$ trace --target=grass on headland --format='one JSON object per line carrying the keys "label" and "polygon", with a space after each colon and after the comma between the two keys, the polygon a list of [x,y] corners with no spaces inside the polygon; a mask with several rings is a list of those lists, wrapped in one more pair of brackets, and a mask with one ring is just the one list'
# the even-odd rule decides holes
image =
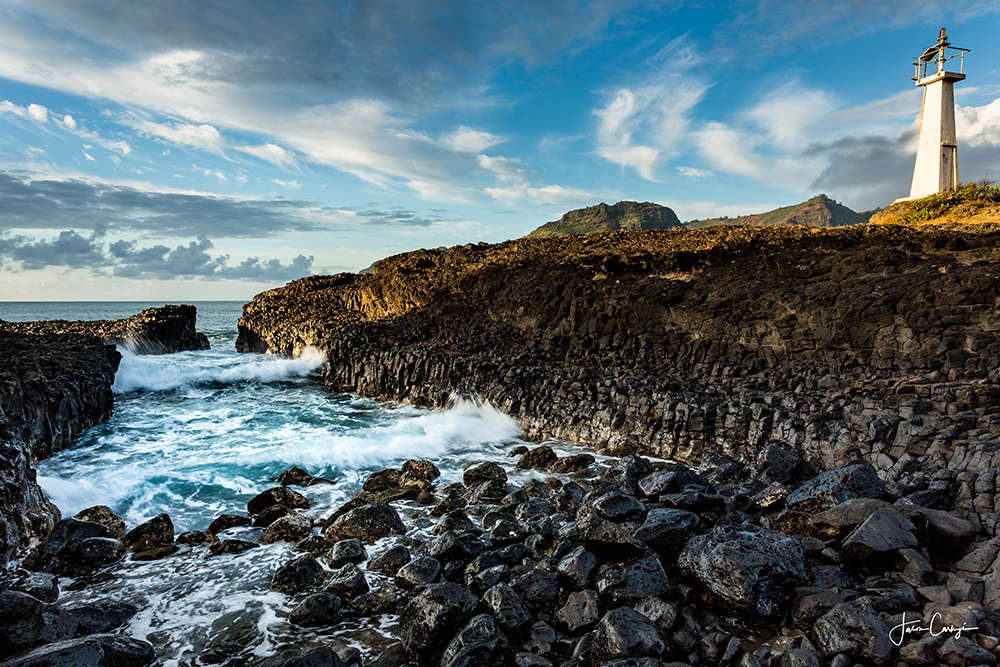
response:
{"label": "grass on headland", "polygon": [[900,213],[895,222],[903,224],[910,224],[935,220],[954,208],[963,204],[1000,204],[1000,188],[995,181],[984,179],[976,182],[960,184],[955,190],[942,191],[923,198],[907,202],[906,210]]}

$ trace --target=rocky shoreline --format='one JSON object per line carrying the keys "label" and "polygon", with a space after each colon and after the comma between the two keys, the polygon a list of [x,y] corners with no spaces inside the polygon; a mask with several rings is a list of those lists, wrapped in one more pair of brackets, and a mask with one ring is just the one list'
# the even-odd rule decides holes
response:
{"label": "rocky shoreline", "polygon": [[446,405],[452,393],[478,396],[518,419],[532,438],[556,437],[590,443],[599,451],[618,456],[637,453],[696,463],[715,453],[751,461],[771,442],[791,446],[817,471],[859,458],[870,462],[884,480],[905,495],[927,494],[993,536],[1000,527],[996,490],[1000,458],[1000,352],[997,272],[1000,265],[1000,224],[945,224],[919,226],[867,225],[839,228],[716,228],[687,232],[616,232],[417,251],[382,260],[364,275],[313,276],[258,295],[244,307],[237,349],[292,355],[311,344],[328,354],[327,384],[335,390],[432,406]]}
{"label": "rocky shoreline", "polygon": [[[152,660],[152,646],[111,632],[137,611],[125,603],[60,604],[56,575],[113,575],[122,559],[238,558],[266,543],[291,542],[299,553],[271,572],[270,589],[290,598],[289,623],[303,632],[347,627],[363,618],[380,618],[399,640],[366,655],[345,643],[283,649],[261,660],[245,645],[224,643],[196,663],[267,667],[397,667],[401,665],[456,667],[651,667],[713,665],[804,667],[812,665],[995,665],[1000,654],[1000,570],[995,563],[999,540],[977,541],[976,526],[952,514],[903,498],[861,459],[813,476],[794,448],[770,444],[750,464],[713,453],[697,468],[630,455],[603,463],[588,454],[560,457],[547,445],[511,449],[509,462],[481,461],[466,466],[461,482],[438,487],[439,470],[432,462],[417,460],[371,474],[356,497],[315,522],[302,514],[310,502],[294,488],[325,482],[296,467],[279,476],[279,484],[248,501],[246,514],[223,514],[203,530],[176,535],[166,514],[130,529],[106,507],[92,508],[64,521],[23,562],[24,571],[6,573],[6,591],[0,594],[0,632],[13,641],[2,650],[3,667],[63,664],[117,664],[140,667]],[[510,469],[536,472],[528,482],[511,484]],[[254,541],[237,538],[248,525],[263,531]],[[118,662],[93,661],[90,656],[99,649]]]}
{"label": "rocky shoreline", "polygon": [[120,320],[84,322],[51,321],[16,323],[0,321],[0,494],[0,565],[5,565],[34,538],[47,535],[59,517],[59,511],[44,496],[35,481],[34,463],[66,447],[76,436],[109,416],[113,408],[111,388],[121,357],[113,345],[121,344],[140,353],[162,353],[209,348],[207,338],[195,331],[196,311],[195,306],[166,306],[145,310],[134,316]]}

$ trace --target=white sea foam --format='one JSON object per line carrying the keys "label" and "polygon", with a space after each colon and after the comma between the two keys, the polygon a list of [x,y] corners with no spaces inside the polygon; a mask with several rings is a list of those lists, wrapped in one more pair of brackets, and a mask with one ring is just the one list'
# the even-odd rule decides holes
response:
{"label": "white sea foam", "polygon": [[123,356],[111,390],[117,394],[138,390],[161,391],[210,383],[228,384],[251,381],[267,383],[308,376],[322,367],[326,360],[325,355],[315,348],[307,347],[298,358],[291,359],[262,355],[235,355],[216,352],[181,353],[168,355],[138,355],[124,348],[118,348]]}

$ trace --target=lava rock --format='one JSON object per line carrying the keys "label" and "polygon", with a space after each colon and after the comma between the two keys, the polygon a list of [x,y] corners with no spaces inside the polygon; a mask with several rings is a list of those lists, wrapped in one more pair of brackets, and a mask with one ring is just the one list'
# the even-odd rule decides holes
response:
{"label": "lava rock", "polygon": [[379,493],[399,486],[400,479],[402,475],[401,471],[397,469],[385,469],[370,474],[363,485],[363,490],[372,493]]}
{"label": "lava rock", "polygon": [[652,622],[641,614],[627,607],[621,607],[608,612],[599,622],[594,632],[591,654],[595,664],[602,664],[612,660],[645,656],[656,657],[664,654],[668,650],[668,645]]}
{"label": "lava rock", "polygon": [[648,460],[634,455],[630,455],[617,459],[604,473],[601,478],[606,482],[617,487],[624,494],[635,497],[640,492],[639,480],[649,475],[652,471],[652,467]]}
{"label": "lava rock", "polygon": [[231,539],[227,539],[209,545],[209,551],[211,556],[216,556],[234,554],[240,554],[252,549],[259,548],[259,544],[243,540]]}
{"label": "lava rock", "polygon": [[589,454],[572,455],[567,457],[559,458],[548,465],[548,472],[555,474],[565,474],[578,472],[590,466],[596,461],[595,457]]}
{"label": "lava rock", "polygon": [[846,602],[837,605],[817,620],[813,627],[813,632],[817,646],[827,658],[843,652],[855,659],[869,661],[880,667],[892,663],[896,648],[890,638],[890,627],[868,606],[853,602]]}
{"label": "lava rock", "polygon": [[306,471],[298,467],[293,467],[281,473],[278,477],[276,481],[280,484],[284,486],[290,485],[307,486],[312,482],[313,476]]}
{"label": "lava rock", "polygon": [[350,607],[358,614],[364,616],[393,611],[396,609],[398,597],[396,589],[392,584],[386,584],[357,597],[350,602]]}
{"label": "lava rock", "polygon": [[381,572],[392,575],[396,574],[400,568],[410,561],[411,557],[410,551],[404,546],[396,546],[370,559],[367,565],[367,569],[372,571]]}
{"label": "lava rock", "polygon": [[636,602],[644,598],[661,594],[667,591],[669,582],[658,557],[654,554],[650,553],[643,557],[621,565],[604,566],[598,571],[597,590],[608,608]]}
{"label": "lava rock", "polygon": [[93,567],[99,567],[119,561],[123,558],[126,550],[125,545],[117,539],[98,537],[82,540],[75,551],[76,558],[85,565]]}
{"label": "lava rock", "polygon": [[399,618],[400,636],[405,650],[421,663],[429,663],[450,643],[457,628],[461,628],[470,620],[477,605],[476,597],[465,587],[452,583],[443,583],[429,586],[405,607]]}
{"label": "lava rock", "polygon": [[288,562],[279,568],[272,576],[270,583],[271,590],[288,594],[297,593],[321,584],[328,576],[324,569],[313,557],[305,555]]}
{"label": "lava rock", "polygon": [[946,639],[936,652],[938,658],[946,665],[961,667],[968,665],[997,665],[997,658],[993,654],[980,646],[968,637],[951,636]]}
{"label": "lava rock", "polygon": [[566,603],[556,611],[555,618],[558,623],[565,627],[569,633],[574,634],[597,623],[600,619],[598,594],[592,590],[576,591],[567,596]]}
{"label": "lava rock", "polygon": [[750,527],[719,526],[706,534],[692,538],[678,558],[678,564],[685,571],[694,576],[713,593],[740,610],[764,616],[771,616],[783,610],[791,588],[805,582],[806,576],[802,547],[798,541],[780,532]]}
{"label": "lava rock", "polygon": [[857,460],[826,471],[805,483],[786,497],[785,507],[790,510],[814,513],[829,509],[852,498],[881,498],[885,490],[885,486],[870,463],[863,460]]}
{"label": "lava rock", "polygon": [[287,649],[281,650],[257,663],[254,667],[347,667],[338,655],[329,646],[317,646],[303,649]]}
{"label": "lava rock", "polygon": [[310,504],[307,498],[296,491],[284,486],[279,486],[264,491],[253,498],[247,503],[248,514],[257,515],[273,505],[278,505],[287,509],[308,509]]}
{"label": "lava rock", "polygon": [[585,548],[581,546],[576,548],[561,559],[557,567],[557,572],[565,577],[571,586],[579,591],[588,587],[590,576],[598,562],[596,556]]}
{"label": "lava rock", "polygon": [[498,583],[483,594],[483,601],[489,609],[493,616],[504,630],[512,635],[518,635],[532,622],[532,616],[522,597],[508,585],[504,583]]}
{"label": "lava rock", "polygon": [[892,508],[883,508],[875,511],[843,541],[842,548],[855,559],[865,559],[886,554],[904,548],[915,547],[919,544],[913,533],[916,526],[901,514]]}
{"label": "lava rock", "polygon": [[481,484],[491,481],[497,481],[505,485],[508,478],[505,470],[497,464],[492,462],[482,462],[471,466],[464,471],[463,478],[463,483],[467,488],[471,489]]}
{"label": "lava rock", "polygon": [[168,514],[161,514],[129,531],[121,540],[130,551],[141,551],[174,543],[174,526]]}
{"label": "lava rock", "polygon": [[113,600],[104,600],[95,602],[81,602],[63,606],[64,611],[74,616],[77,621],[76,635],[83,636],[108,632],[122,626],[139,611],[139,606],[125,601]]}
{"label": "lava rock", "polygon": [[149,642],[124,635],[114,634],[95,634],[88,638],[98,641],[104,654],[101,667],[144,667],[152,663],[155,657],[154,646]]}
{"label": "lava rock", "polygon": [[407,460],[401,468],[402,475],[411,474],[428,481],[433,481],[440,477],[440,471],[435,464],[426,460]]}
{"label": "lava rock", "polygon": [[522,596],[524,600],[534,607],[541,609],[547,609],[555,602],[560,590],[558,580],[559,576],[556,572],[539,569],[534,569],[528,572],[513,578],[511,582],[511,587]]}
{"label": "lava rock", "polygon": [[295,514],[290,514],[277,520],[268,527],[262,539],[262,543],[269,544],[280,541],[293,542],[298,542],[306,537],[310,534],[312,527],[312,522],[306,517]]}
{"label": "lava rock", "polygon": [[645,507],[633,498],[615,490],[595,498],[589,504],[598,516],[616,523],[632,519],[637,519],[641,520],[646,511]]}
{"label": "lava rock", "polygon": [[0,590],[6,590],[15,591],[27,594],[47,603],[55,602],[58,598],[59,594],[58,578],[54,575],[49,573],[33,572],[26,570],[9,568],[4,570],[0,570]]}
{"label": "lava rock", "polygon": [[689,486],[694,485],[708,488],[705,481],[698,473],[683,465],[674,464],[641,478],[638,483],[640,492],[648,498],[656,498],[662,495],[681,493]]}
{"label": "lava rock", "polygon": [[344,599],[351,600],[369,591],[369,586],[363,573],[356,564],[349,563],[332,572],[324,588],[326,592],[332,593]]}
{"label": "lava rock", "polygon": [[334,546],[333,542],[320,535],[310,535],[296,543],[294,550],[306,552],[312,555],[316,556],[327,553]]}
{"label": "lava rock", "polygon": [[357,539],[366,544],[372,544],[377,540],[395,534],[404,534],[406,529],[395,509],[384,503],[371,503],[352,510],[337,519],[324,530],[324,536],[330,539]]}
{"label": "lava rock", "polygon": [[255,527],[267,528],[277,521],[285,517],[294,515],[290,510],[280,505],[275,504],[265,508],[253,517],[252,524]]}
{"label": "lava rock", "polygon": [[395,576],[395,583],[400,588],[407,589],[427,585],[436,581],[441,571],[441,565],[435,558],[425,556],[414,559],[409,562],[398,570]]}
{"label": "lava rock", "polygon": [[558,457],[551,447],[543,445],[524,454],[516,463],[516,467],[521,470],[538,469],[543,470],[556,461]]}
{"label": "lava rock", "polygon": [[289,614],[289,622],[300,627],[331,627],[339,621],[343,602],[338,596],[324,592],[319,592],[308,596],[300,603],[293,608]]}
{"label": "lava rock", "polygon": [[71,518],[57,522],[47,538],[24,558],[22,565],[27,570],[61,575],[72,563],[76,545],[86,539],[93,537],[113,538],[115,533],[103,525]]}
{"label": "lava rock", "polygon": [[219,542],[219,538],[213,533],[206,531],[187,531],[177,536],[176,541],[177,544],[193,546],[213,544]]}
{"label": "lava rock", "polygon": [[688,540],[702,529],[702,523],[697,514],[689,511],[677,509],[658,509],[650,510],[641,526],[633,534],[634,538],[646,544],[660,553],[671,555],[679,553],[684,547]]}
{"label": "lava rock", "polygon": [[3,667],[102,667],[105,655],[101,644],[97,639],[90,637],[84,638],[63,640],[40,647],[3,663]]}
{"label": "lava rock", "polygon": [[504,665],[509,644],[507,639],[501,631],[493,617],[488,614],[482,614],[471,619],[467,625],[454,637],[445,650],[440,663],[441,667],[500,667]]}
{"label": "lava rock", "polygon": [[367,551],[358,539],[347,539],[338,541],[328,552],[325,558],[325,562],[331,569],[335,569],[349,563],[363,563],[367,558]]}
{"label": "lava rock", "polygon": [[118,539],[122,539],[127,531],[127,526],[125,521],[107,506],[101,505],[85,509],[76,514],[74,518],[79,520],[98,524],[106,527],[111,533],[111,537]]}
{"label": "lava rock", "polygon": [[243,516],[231,514],[222,514],[212,521],[208,528],[208,532],[215,534],[222,532],[230,528],[237,527],[251,526],[251,518]]}

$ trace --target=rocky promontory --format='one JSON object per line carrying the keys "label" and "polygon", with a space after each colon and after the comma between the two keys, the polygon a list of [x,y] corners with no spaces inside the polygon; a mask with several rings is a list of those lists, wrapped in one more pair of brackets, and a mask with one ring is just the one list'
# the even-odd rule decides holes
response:
{"label": "rocky promontory", "polygon": [[998,269],[1000,224],[946,224],[921,226],[863,225],[830,229],[729,227],[690,231],[611,232],[417,251],[382,260],[366,275],[313,276],[261,294],[244,307],[237,349],[294,354],[309,344],[321,348],[330,358],[324,379],[332,389],[428,405],[445,406],[453,392],[479,396],[520,420],[528,437],[559,437],[591,443],[597,450],[616,455],[647,454],[696,463],[715,453],[751,462],[771,442],[792,447],[816,471],[864,458],[903,496],[928,497],[993,534],[1000,518],[995,500],[1000,440]]}
{"label": "rocky promontory", "polygon": [[33,335],[64,334],[77,334],[93,336],[111,344],[123,346],[139,354],[164,354],[184,351],[209,349],[210,345],[205,335],[196,331],[196,307],[192,305],[165,305],[165,306],[146,309],[135,315],[117,320],[76,321],[56,320],[29,322],[7,322],[0,320],[0,331],[5,331]]}
{"label": "rocky promontory", "polygon": [[4,565],[34,537],[46,536],[59,518],[59,511],[44,495],[35,480],[34,463],[68,446],[80,433],[110,416],[113,408],[112,384],[122,355],[110,343],[126,346],[138,352],[155,354],[208,348],[207,338],[195,330],[196,307],[192,306],[168,306],[148,309],[132,317],[111,321],[84,321],[0,322],[0,566]]}

